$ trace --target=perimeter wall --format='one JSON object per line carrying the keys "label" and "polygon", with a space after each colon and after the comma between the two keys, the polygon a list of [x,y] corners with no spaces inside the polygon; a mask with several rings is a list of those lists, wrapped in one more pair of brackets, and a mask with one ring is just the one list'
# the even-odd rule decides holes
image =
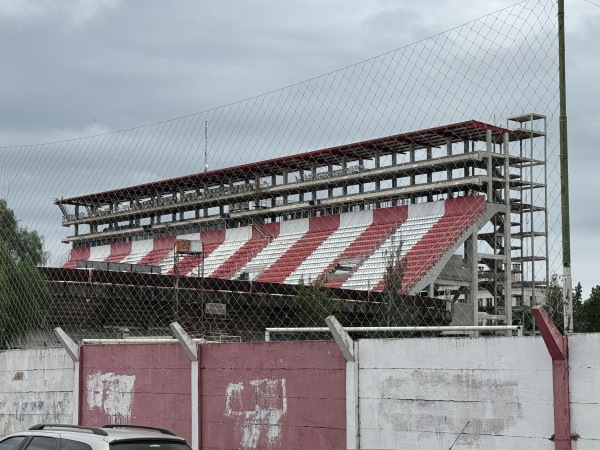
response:
{"label": "perimeter wall", "polygon": [[0,437],[18,430],[27,428],[36,423],[71,423],[73,419],[74,364],[64,349],[60,348],[5,351],[0,353]]}
{"label": "perimeter wall", "polygon": [[[199,346],[197,369],[179,344],[123,344],[82,346],[77,377],[75,367],[64,349],[20,350],[0,352],[0,436],[40,422],[72,423],[74,407],[81,424],[136,423],[168,427],[203,449],[312,449],[375,448],[448,449],[455,441],[453,449],[553,449],[552,363],[542,339],[529,337],[495,338],[451,338],[362,340],[355,343],[356,362],[345,362],[335,342],[287,342],[204,344]],[[586,450],[600,447],[600,334],[570,336],[570,375],[572,431],[580,436],[573,449]],[[80,385],[74,386],[73,379],[78,377]],[[80,394],[74,399],[73,390]]]}

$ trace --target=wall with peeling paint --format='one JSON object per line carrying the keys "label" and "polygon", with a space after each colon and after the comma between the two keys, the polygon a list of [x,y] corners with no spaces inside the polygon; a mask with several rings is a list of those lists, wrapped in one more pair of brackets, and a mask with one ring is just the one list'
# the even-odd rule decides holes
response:
{"label": "wall with peeling paint", "polygon": [[191,442],[191,372],[190,361],[180,344],[174,344],[104,345],[86,345],[82,347],[81,382],[81,425],[100,426],[110,423],[117,424],[133,423],[167,428],[182,436]]}
{"label": "wall with peeling paint", "polygon": [[285,449],[302,448],[318,450],[346,449],[345,361],[335,343],[331,342],[305,342],[253,343],[202,346],[200,393],[202,427],[201,432],[202,450],[233,449]]}
{"label": "wall with peeling paint", "polygon": [[416,450],[448,449],[458,437],[453,449],[504,449],[553,450],[554,444],[547,439],[553,434],[553,406],[551,361],[542,338],[529,337],[461,338],[378,340],[362,340],[359,344],[359,415],[361,448],[393,449],[409,447]]}
{"label": "wall with peeling paint", "polygon": [[74,369],[73,362],[62,348],[51,349],[17,350],[0,352],[0,436],[28,428],[34,424],[44,422],[49,423],[64,422],[68,423],[72,420],[73,408],[73,379]]}
{"label": "wall with peeling paint", "polygon": [[[340,449],[346,447],[346,419],[354,421],[353,397],[346,402],[348,369],[335,342],[289,342],[212,344],[199,346],[200,367],[198,380],[192,380],[191,362],[179,344],[109,345],[87,345],[82,348],[80,400],[81,424],[98,426],[107,423],[138,423],[170,428],[192,442],[192,382],[198,390],[199,432],[203,449],[285,449],[289,448]],[[476,339],[455,338],[429,339],[362,340],[358,344],[358,377],[348,377],[352,383],[358,381],[358,421],[361,448],[450,449],[490,449],[525,448],[529,450],[553,450],[552,374],[550,357],[541,337],[499,337]],[[43,422],[72,422],[74,365],[63,348],[0,352],[0,436]],[[569,337],[572,430],[579,435],[577,450],[595,450],[600,439],[600,375],[600,333]]]}

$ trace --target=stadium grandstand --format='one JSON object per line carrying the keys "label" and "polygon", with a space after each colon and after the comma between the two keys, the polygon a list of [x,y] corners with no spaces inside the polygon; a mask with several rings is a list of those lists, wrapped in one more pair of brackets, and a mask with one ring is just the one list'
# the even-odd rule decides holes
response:
{"label": "stadium grandstand", "polygon": [[[448,305],[453,324],[511,323],[513,308],[527,307],[542,294],[548,280],[547,184],[546,163],[546,117],[538,114],[525,114],[508,118],[505,128],[474,120],[385,137],[129,187],[56,200],[70,234],[62,241],[73,246],[63,270],[93,269],[111,272],[113,279],[123,273],[139,274],[136,285],[155,285],[160,278],[178,279],[190,289],[203,289],[209,285],[221,291],[249,292],[248,285],[270,293],[278,285],[285,293],[288,285],[318,284],[338,293],[338,297],[357,302],[382,295],[390,268],[401,271],[400,293]],[[204,310],[216,300],[208,295],[202,300]],[[55,281],[66,276],[53,272],[50,277]],[[85,278],[71,274],[73,282]]]}

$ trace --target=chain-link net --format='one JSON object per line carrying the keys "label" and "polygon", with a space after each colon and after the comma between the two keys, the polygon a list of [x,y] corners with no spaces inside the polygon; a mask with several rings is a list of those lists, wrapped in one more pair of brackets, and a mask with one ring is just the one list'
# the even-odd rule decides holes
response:
{"label": "chain-link net", "polygon": [[[333,314],[343,326],[361,327],[510,325],[521,324],[532,331],[530,308],[558,289],[559,241],[557,29],[554,1],[525,1],[423,40],[348,67],[272,92],[204,112],[133,129],[49,144],[0,148],[0,161],[10,179],[9,204],[0,204],[0,347],[54,343],[51,330],[59,325],[75,339],[170,335],[169,324],[177,320],[192,336],[212,340],[262,340],[268,328],[326,327],[324,318]],[[459,330],[355,331],[365,336],[465,334]],[[273,330],[271,339],[330,338],[318,332],[286,334]],[[41,252],[39,235],[24,228],[44,234],[47,254]]]}

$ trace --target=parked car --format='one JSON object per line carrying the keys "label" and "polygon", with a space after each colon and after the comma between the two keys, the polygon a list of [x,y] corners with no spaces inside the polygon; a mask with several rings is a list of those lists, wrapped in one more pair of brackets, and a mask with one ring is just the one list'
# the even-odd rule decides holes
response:
{"label": "parked car", "polygon": [[0,450],[191,450],[184,439],[165,429],[152,427],[133,425],[106,425],[102,427],[92,427],[63,424],[38,424],[25,431],[14,433],[0,439]]}

